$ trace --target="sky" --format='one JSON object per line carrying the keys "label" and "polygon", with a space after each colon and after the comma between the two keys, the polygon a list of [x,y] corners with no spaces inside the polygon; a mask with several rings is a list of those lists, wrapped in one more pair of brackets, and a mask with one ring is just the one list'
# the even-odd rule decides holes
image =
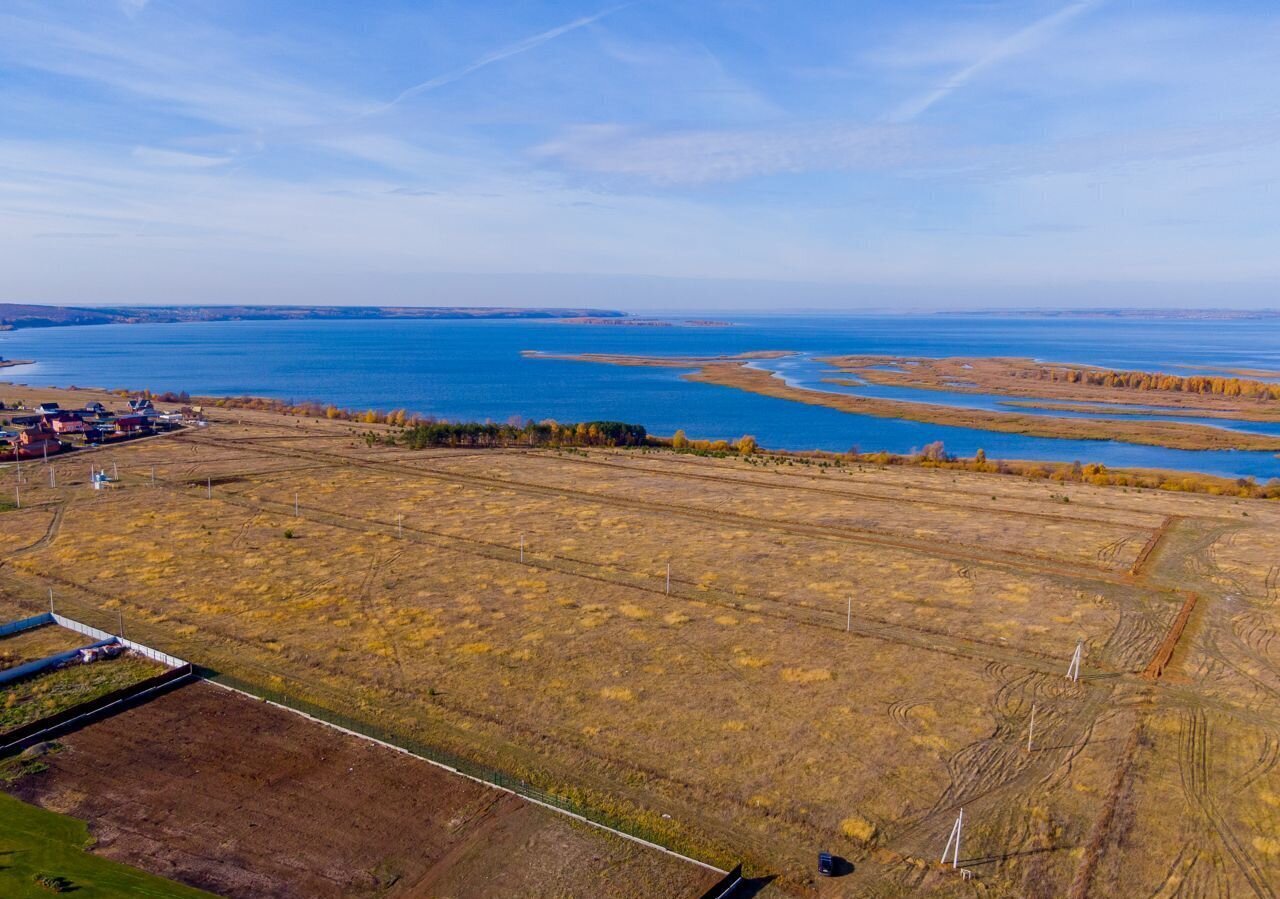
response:
{"label": "sky", "polygon": [[747,309],[765,311],[1125,306],[1280,307],[1280,6],[1272,0],[1083,0],[858,2],[854,0],[640,0],[617,4],[570,0],[402,2],[327,0],[5,0],[0,6],[0,301],[54,303],[246,303],[587,305],[638,310]]}

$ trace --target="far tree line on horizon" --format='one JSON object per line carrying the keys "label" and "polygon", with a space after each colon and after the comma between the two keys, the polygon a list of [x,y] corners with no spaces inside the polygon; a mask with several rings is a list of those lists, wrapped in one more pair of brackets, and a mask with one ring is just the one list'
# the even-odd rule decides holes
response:
{"label": "far tree line on horizon", "polygon": [[[1176,392],[1189,394],[1255,398],[1263,400],[1280,400],[1280,385],[1256,380],[1202,375],[1182,376],[1136,371],[1106,371],[1095,369],[1050,367],[1044,366],[1037,369],[1038,379],[1111,388],[1121,388],[1148,391]],[[1016,377],[1028,377],[1030,373],[1020,371],[1009,373]]]}

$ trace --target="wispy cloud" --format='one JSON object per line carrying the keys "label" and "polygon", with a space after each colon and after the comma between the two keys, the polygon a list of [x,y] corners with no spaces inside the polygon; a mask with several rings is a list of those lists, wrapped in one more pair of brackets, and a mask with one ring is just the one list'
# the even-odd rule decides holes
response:
{"label": "wispy cloud", "polygon": [[1099,4],[1102,0],[1080,0],[1042,18],[999,41],[980,57],[954,73],[938,86],[902,104],[891,116],[891,121],[908,122],[920,116],[930,108],[964,86],[980,73],[1006,60],[1034,49],[1072,20]]}
{"label": "wispy cloud", "polygon": [[170,168],[195,169],[206,169],[225,165],[231,161],[231,157],[221,156],[209,156],[140,145],[133,149],[132,154],[133,158],[145,164]]}
{"label": "wispy cloud", "polygon": [[149,4],[150,0],[119,0],[120,8],[128,17],[133,18],[142,12]]}
{"label": "wispy cloud", "polygon": [[404,90],[392,100],[369,113],[373,115],[384,113],[406,100],[457,81],[478,70],[511,57],[527,52],[566,34],[589,25],[633,4],[629,2],[607,8],[591,15],[581,17],[531,36],[515,43],[483,55],[466,65],[413,86]]}
{"label": "wispy cloud", "polygon": [[678,131],[663,133],[647,133],[612,125],[576,127],[568,130],[558,138],[533,149],[538,158],[553,159],[574,169],[643,179],[665,186],[691,185],[737,181],[753,177],[820,170],[881,169],[901,165],[910,158],[912,151],[909,129],[894,125],[848,125],[807,123],[796,127]]}

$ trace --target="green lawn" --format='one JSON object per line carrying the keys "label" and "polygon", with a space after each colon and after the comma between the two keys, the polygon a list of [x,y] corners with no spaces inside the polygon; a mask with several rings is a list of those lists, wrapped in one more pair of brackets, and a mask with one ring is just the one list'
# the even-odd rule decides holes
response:
{"label": "green lawn", "polygon": [[86,899],[98,897],[157,897],[161,899],[195,899],[212,895],[88,853],[86,849],[92,841],[85,822],[43,810],[0,793],[0,895],[8,899],[45,899],[58,894],[37,885],[33,877],[38,874],[57,876],[70,881],[73,889],[65,895]]}
{"label": "green lawn", "polygon": [[89,665],[73,665],[13,683],[0,690],[0,732],[8,731],[108,694],[162,672],[164,667],[148,659],[133,655],[125,655],[116,659],[97,662]]}

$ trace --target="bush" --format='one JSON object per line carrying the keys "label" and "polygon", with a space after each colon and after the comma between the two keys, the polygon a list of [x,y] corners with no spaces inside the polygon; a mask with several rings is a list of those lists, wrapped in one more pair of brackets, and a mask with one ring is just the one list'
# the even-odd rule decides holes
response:
{"label": "bush", "polygon": [[74,888],[74,884],[67,878],[61,876],[42,873],[35,873],[32,878],[33,882],[39,887],[47,891],[55,893],[62,893],[71,892]]}

